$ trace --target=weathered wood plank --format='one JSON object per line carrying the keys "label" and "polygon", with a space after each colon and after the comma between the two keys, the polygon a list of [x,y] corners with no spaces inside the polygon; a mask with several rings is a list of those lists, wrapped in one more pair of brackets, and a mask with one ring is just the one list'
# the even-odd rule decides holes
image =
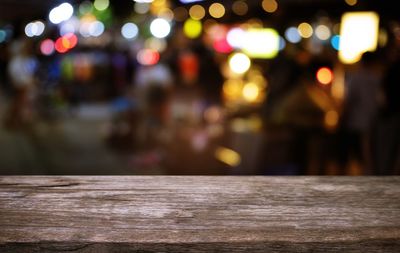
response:
{"label": "weathered wood plank", "polygon": [[124,176],[120,177],[92,176],[45,177],[41,176],[12,177],[0,177],[0,252],[173,252],[400,252],[400,177],[215,177],[199,176],[195,177],[175,176]]}

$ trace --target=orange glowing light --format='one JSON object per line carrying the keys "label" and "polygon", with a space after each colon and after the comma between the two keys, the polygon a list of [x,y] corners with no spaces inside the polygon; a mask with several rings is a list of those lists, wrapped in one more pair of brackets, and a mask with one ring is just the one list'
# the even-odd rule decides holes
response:
{"label": "orange glowing light", "polygon": [[327,128],[335,128],[337,126],[339,119],[339,114],[334,110],[329,110],[329,111],[325,113],[324,122],[324,123]]}
{"label": "orange glowing light", "polygon": [[69,50],[68,49],[64,44],[65,44],[63,40],[64,40],[63,37],[61,37],[57,39],[55,43],[55,50],[60,53],[65,53]]}
{"label": "orange glowing light", "polygon": [[66,39],[68,41],[68,45],[69,45],[68,49],[74,48],[77,44],[78,43],[78,39],[76,35],[72,33],[67,33],[67,34],[63,36],[63,44]]}
{"label": "orange glowing light", "polygon": [[324,85],[327,85],[332,82],[333,78],[333,74],[331,70],[330,69],[326,67],[321,67],[317,72],[316,77],[319,82]]}

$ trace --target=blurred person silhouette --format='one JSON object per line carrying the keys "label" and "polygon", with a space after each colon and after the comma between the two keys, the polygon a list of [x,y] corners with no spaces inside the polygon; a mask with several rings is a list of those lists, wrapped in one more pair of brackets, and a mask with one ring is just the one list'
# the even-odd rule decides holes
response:
{"label": "blurred person silhouette", "polygon": [[379,95],[381,91],[381,87],[382,71],[379,64],[378,57],[378,53],[370,52],[365,52],[354,71],[346,75],[345,86],[345,95],[341,120],[340,132],[339,157],[339,163],[342,169],[347,169],[346,173],[355,174],[372,174],[372,162],[371,135],[374,122],[376,120],[379,106]]}
{"label": "blurred person silhouette", "polygon": [[376,131],[375,153],[376,152],[375,174],[382,175],[400,174],[400,99],[399,101],[400,93],[400,52],[399,47],[395,52],[390,51],[391,62],[384,74],[383,81],[383,104]]}
{"label": "blurred person silhouette", "polygon": [[159,63],[152,66],[143,66],[138,69],[135,78],[135,93],[137,97],[138,104],[138,108],[142,114],[142,121],[139,130],[138,138],[144,147],[153,148],[162,138],[163,133],[168,124],[169,116],[169,99],[172,87],[172,75],[168,67],[163,63]]}
{"label": "blurred person silhouette", "polygon": [[34,102],[36,90],[36,80],[35,76],[38,68],[38,61],[32,52],[31,43],[27,40],[18,40],[12,43],[12,55],[8,67],[8,74],[14,90],[15,94],[11,103],[8,113],[6,116],[6,126],[10,128],[17,128],[24,127],[32,123],[34,116]]}

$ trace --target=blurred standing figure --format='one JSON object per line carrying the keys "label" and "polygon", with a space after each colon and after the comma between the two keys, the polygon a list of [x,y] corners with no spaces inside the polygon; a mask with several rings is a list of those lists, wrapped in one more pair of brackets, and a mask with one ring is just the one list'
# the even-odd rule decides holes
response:
{"label": "blurred standing figure", "polygon": [[341,155],[340,160],[343,169],[350,165],[348,173],[353,174],[372,174],[372,155],[370,141],[371,143],[371,132],[375,119],[376,121],[379,105],[379,98],[381,90],[381,70],[378,64],[376,53],[367,52],[364,53],[357,69],[347,77],[345,85],[345,98],[342,121],[342,130],[340,150]]}
{"label": "blurred standing figure", "polygon": [[22,127],[32,122],[34,114],[33,105],[35,94],[35,76],[38,65],[38,60],[31,54],[31,44],[26,40],[22,40],[20,41],[16,41],[12,46],[12,55],[8,67],[9,78],[13,86],[14,94],[6,120],[6,125],[11,128],[17,128]]}
{"label": "blurred standing figure", "polygon": [[384,175],[400,174],[400,94],[400,51],[393,53],[394,60],[388,68],[383,79],[384,103],[383,109],[380,116],[377,129],[376,148],[376,169],[375,174]]}

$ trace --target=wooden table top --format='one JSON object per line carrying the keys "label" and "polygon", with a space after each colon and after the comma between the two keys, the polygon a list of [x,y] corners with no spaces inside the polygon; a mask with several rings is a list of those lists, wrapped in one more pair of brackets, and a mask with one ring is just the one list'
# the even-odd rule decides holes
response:
{"label": "wooden table top", "polygon": [[223,252],[400,252],[400,177],[316,177],[210,176],[2,176],[0,180],[0,253],[41,252]]}

